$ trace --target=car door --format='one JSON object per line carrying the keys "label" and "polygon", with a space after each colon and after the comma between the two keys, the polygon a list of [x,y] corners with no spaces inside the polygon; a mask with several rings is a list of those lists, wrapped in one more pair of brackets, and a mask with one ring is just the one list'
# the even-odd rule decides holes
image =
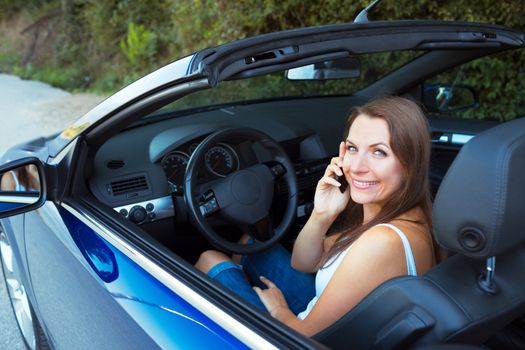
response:
{"label": "car door", "polygon": [[26,240],[27,262],[36,303],[52,341],[59,348],[82,348],[143,349],[188,347],[203,348],[220,345],[225,348],[245,348],[243,344],[209,320],[206,316],[196,310],[183,299],[161,284],[158,279],[129,258],[122,252],[126,247],[111,244],[100,236],[105,231],[92,220],[86,219],[82,213],[65,204],[58,206],[53,203],[48,203],[35,212],[26,214]]}
{"label": "car door", "polygon": [[[17,264],[24,267],[27,272],[22,279],[28,292],[30,305],[34,309],[52,347],[82,349],[101,348],[124,349],[187,348],[208,348],[215,345],[224,348],[247,348],[237,337],[240,335],[228,332],[188,302],[193,293],[182,285],[176,286],[160,267],[154,266],[138,251],[113,234],[111,228],[106,227],[93,216],[87,215],[80,206],[74,207],[65,203],[46,201],[46,193],[44,185],[37,194],[41,194],[30,205],[20,204],[27,191],[14,189],[2,190],[0,198],[2,215],[26,209],[27,213],[18,215],[23,222],[24,230],[17,231],[11,226],[3,225],[4,231],[8,233],[11,246],[16,254],[24,251],[25,259],[17,257]],[[3,167],[10,170],[0,172],[7,175],[19,169],[16,163],[36,165],[49,171],[50,165],[43,165],[38,158],[28,158]],[[212,313],[214,308],[211,304],[207,312]],[[40,174],[43,181],[45,171],[41,170]]]}

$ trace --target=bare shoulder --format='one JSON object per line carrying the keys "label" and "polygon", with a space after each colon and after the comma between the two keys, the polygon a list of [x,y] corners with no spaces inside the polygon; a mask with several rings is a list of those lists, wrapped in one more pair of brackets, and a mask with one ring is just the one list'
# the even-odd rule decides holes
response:
{"label": "bare shoulder", "polygon": [[363,233],[355,243],[359,242],[364,245],[370,245],[368,244],[379,245],[383,245],[390,246],[394,243],[399,242],[402,244],[402,242],[398,235],[393,228],[386,225],[377,225],[372,227]]}
{"label": "bare shoulder", "polygon": [[[356,252],[360,255],[365,255],[370,259],[377,259],[377,261],[384,261],[397,262],[406,270],[405,249],[402,239],[395,231],[395,229],[386,225],[379,225],[371,228],[362,234],[362,235],[355,243]],[[423,225],[412,222],[400,220],[393,220],[390,224],[400,230],[407,239],[415,261],[418,274],[424,273],[434,265],[432,240],[429,233]]]}
{"label": "bare shoulder", "polygon": [[[394,220],[388,224],[390,224],[394,226],[403,233],[407,239],[416,263],[418,274],[423,274],[435,264],[433,244],[432,237],[426,225],[404,220]],[[401,239],[398,234],[395,234],[393,229],[385,226],[383,228],[390,231],[390,234],[400,241],[402,245]]]}
{"label": "bare shoulder", "polygon": [[404,255],[403,252],[404,250],[402,241],[396,233],[390,228],[386,226],[374,226],[366,231],[357,239],[352,247],[353,254],[354,253],[367,256],[367,260],[372,259],[376,259],[388,261],[395,257]]}

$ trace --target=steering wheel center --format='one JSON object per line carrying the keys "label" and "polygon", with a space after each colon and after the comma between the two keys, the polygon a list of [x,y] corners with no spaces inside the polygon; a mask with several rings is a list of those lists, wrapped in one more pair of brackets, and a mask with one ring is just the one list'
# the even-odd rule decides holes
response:
{"label": "steering wheel center", "polygon": [[259,180],[256,174],[248,170],[243,170],[236,173],[233,177],[231,183],[231,192],[233,196],[239,203],[247,205],[255,203],[259,199],[261,195],[262,185]]}

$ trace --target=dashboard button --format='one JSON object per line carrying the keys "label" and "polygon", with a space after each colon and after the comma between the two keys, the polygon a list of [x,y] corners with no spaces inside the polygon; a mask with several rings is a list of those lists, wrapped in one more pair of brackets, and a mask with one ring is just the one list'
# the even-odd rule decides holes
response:
{"label": "dashboard button", "polygon": [[145,209],[143,207],[139,206],[134,206],[130,211],[129,215],[129,219],[133,222],[135,223],[139,223],[143,222],[146,218],[147,217],[147,213]]}

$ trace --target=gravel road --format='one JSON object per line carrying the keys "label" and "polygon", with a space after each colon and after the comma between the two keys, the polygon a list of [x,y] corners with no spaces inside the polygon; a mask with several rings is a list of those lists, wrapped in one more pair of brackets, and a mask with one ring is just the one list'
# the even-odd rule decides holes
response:
{"label": "gravel road", "polygon": [[[0,74],[0,156],[11,146],[39,136],[50,134],[61,130],[80,117],[86,112],[103,100],[103,97],[89,94],[72,94],[40,82],[23,80],[13,75]],[[3,276],[0,275],[0,349],[16,350],[25,348],[16,323],[9,301],[7,291],[3,282]]]}
{"label": "gravel road", "polygon": [[89,94],[71,94],[60,89],[54,88],[41,82],[24,80],[12,75],[0,74],[0,118],[1,122],[0,135],[0,155],[10,146],[38,136],[49,134],[62,130],[104,99],[103,97]]}

